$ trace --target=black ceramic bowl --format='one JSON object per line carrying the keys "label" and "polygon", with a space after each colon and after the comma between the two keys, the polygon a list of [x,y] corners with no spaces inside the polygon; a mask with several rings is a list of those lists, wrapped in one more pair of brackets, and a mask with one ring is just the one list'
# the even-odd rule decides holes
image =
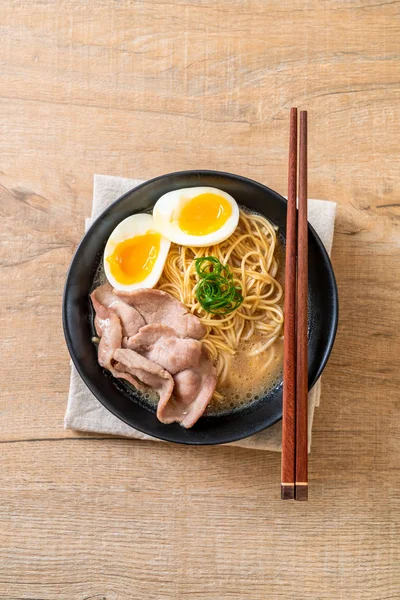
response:
{"label": "black ceramic bowl", "polygon": [[[63,302],[63,321],[65,336],[69,351],[75,366],[87,386],[105,407],[127,424],[149,435],[169,441],[190,444],[215,444],[231,442],[251,435],[272,425],[282,418],[282,383],[266,393],[263,398],[241,411],[221,416],[203,416],[193,428],[186,430],[177,424],[165,425],[158,421],[154,411],[142,404],[139,397],[127,392],[122,385],[101,368],[97,361],[96,348],[92,342],[92,318],[89,295],[94,274],[102,256],[107,239],[117,224],[133,213],[148,211],[160,196],[174,189],[197,186],[210,186],[222,189],[233,196],[238,203],[262,214],[279,227],[283,242],[284,238],[287,202],[284,198],[272,190],[254,181],[236,175],[212,171],[187,171],[164,175],[149,181],[128,192],[111,205],[93,224],[81,242],[72,261],[66,281]],[[338,318],[338,302],[336,282],[329,257],[320,239],[313,228],[309,225],[309,389],[313,386],[326,364],[334,341]]]}

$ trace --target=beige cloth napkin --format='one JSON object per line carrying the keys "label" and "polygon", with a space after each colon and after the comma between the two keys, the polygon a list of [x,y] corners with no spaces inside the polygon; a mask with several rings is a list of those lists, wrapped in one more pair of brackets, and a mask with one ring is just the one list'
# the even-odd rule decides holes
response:
{"label": "beige cloth napkin", "polygon": [[[124,423],[112,414],[93,396],[72,365],[68,404],[64,424],[65,428],[77,430],[122,436],[144,440],[160,441],[138,431]],[[94,188],[91,218],[86,220],[86,228],[114,201],[122,195],[143,181],[112,176],[94,175]],[[336,207],[336,203],[319,200],[310,200],[308,214],[309,221],[318,233],[329,254],[332,246]],[[278,423],[264,431],[251,437],[234,443],[238,446],[263,450],[281,451],[281,422]],[[311,432],[315,408],[319,405],[321,390],[320,379],[309,393],[309,450],[311,443]]]}

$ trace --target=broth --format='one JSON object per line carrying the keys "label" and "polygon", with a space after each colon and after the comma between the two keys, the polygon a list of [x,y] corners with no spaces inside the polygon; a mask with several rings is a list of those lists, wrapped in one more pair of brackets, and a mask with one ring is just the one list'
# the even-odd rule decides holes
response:
{"label": "broth", "polygon": [[257,341],[254,337],[251,342],[245,342],[232,359],[228,378],[225,385],[219,388],[224,397],[222,400],[212,399],[207,409],[207,414],[211,415],[239,409],[259,400],[268,391],[279,384],[282,376],[283,354],[283,338],[278,339],[271,347],[255,356],[248,356],[247,352]]}

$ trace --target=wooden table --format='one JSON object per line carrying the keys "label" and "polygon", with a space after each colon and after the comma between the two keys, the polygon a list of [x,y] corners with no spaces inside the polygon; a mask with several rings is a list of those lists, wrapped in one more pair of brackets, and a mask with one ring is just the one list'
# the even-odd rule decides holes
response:
{"label": "wooden table", "polygon": [[[191,0],[1,0],[0,194],[1,208],[1,370],[0,600],[188,600],[251,600],[296,599],[393,600],[400,597],[398,562],[398,474],[399,324],[399,228],[400,28],[399,3],[373,0],[338,1]],[[280,455],[230,448],[190,448],[92,436],[62,430],[69,380],[69,361],[61,326],[61,297],[66,271],[90,210],[94,172],[146,178],[178,169],[211,168],[235,172],[266,183],[283,194],[286,190],[288,110],[293,104],[310,112],[310,196],[339,202],[333,258],[340,294],[340,324],[336,344],[323,379],[322,404],[316,415],[310,464],[311,491],[309,503],[280,502]]]}

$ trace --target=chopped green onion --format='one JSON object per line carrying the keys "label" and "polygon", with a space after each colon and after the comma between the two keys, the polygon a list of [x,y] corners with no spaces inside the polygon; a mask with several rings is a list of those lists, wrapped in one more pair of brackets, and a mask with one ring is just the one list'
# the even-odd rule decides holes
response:
{"label": "chopped green onion", "polygon": [[223,265],[216,257],[208,256],[195,259],[195,268],[199,278],[196,288],[196,296],[200,304],[208,313],[220,315],[225,315],[235,310],[243,301],[243,297],[240,288],[236,287],[233,280],[233,275],[227,265]]}

